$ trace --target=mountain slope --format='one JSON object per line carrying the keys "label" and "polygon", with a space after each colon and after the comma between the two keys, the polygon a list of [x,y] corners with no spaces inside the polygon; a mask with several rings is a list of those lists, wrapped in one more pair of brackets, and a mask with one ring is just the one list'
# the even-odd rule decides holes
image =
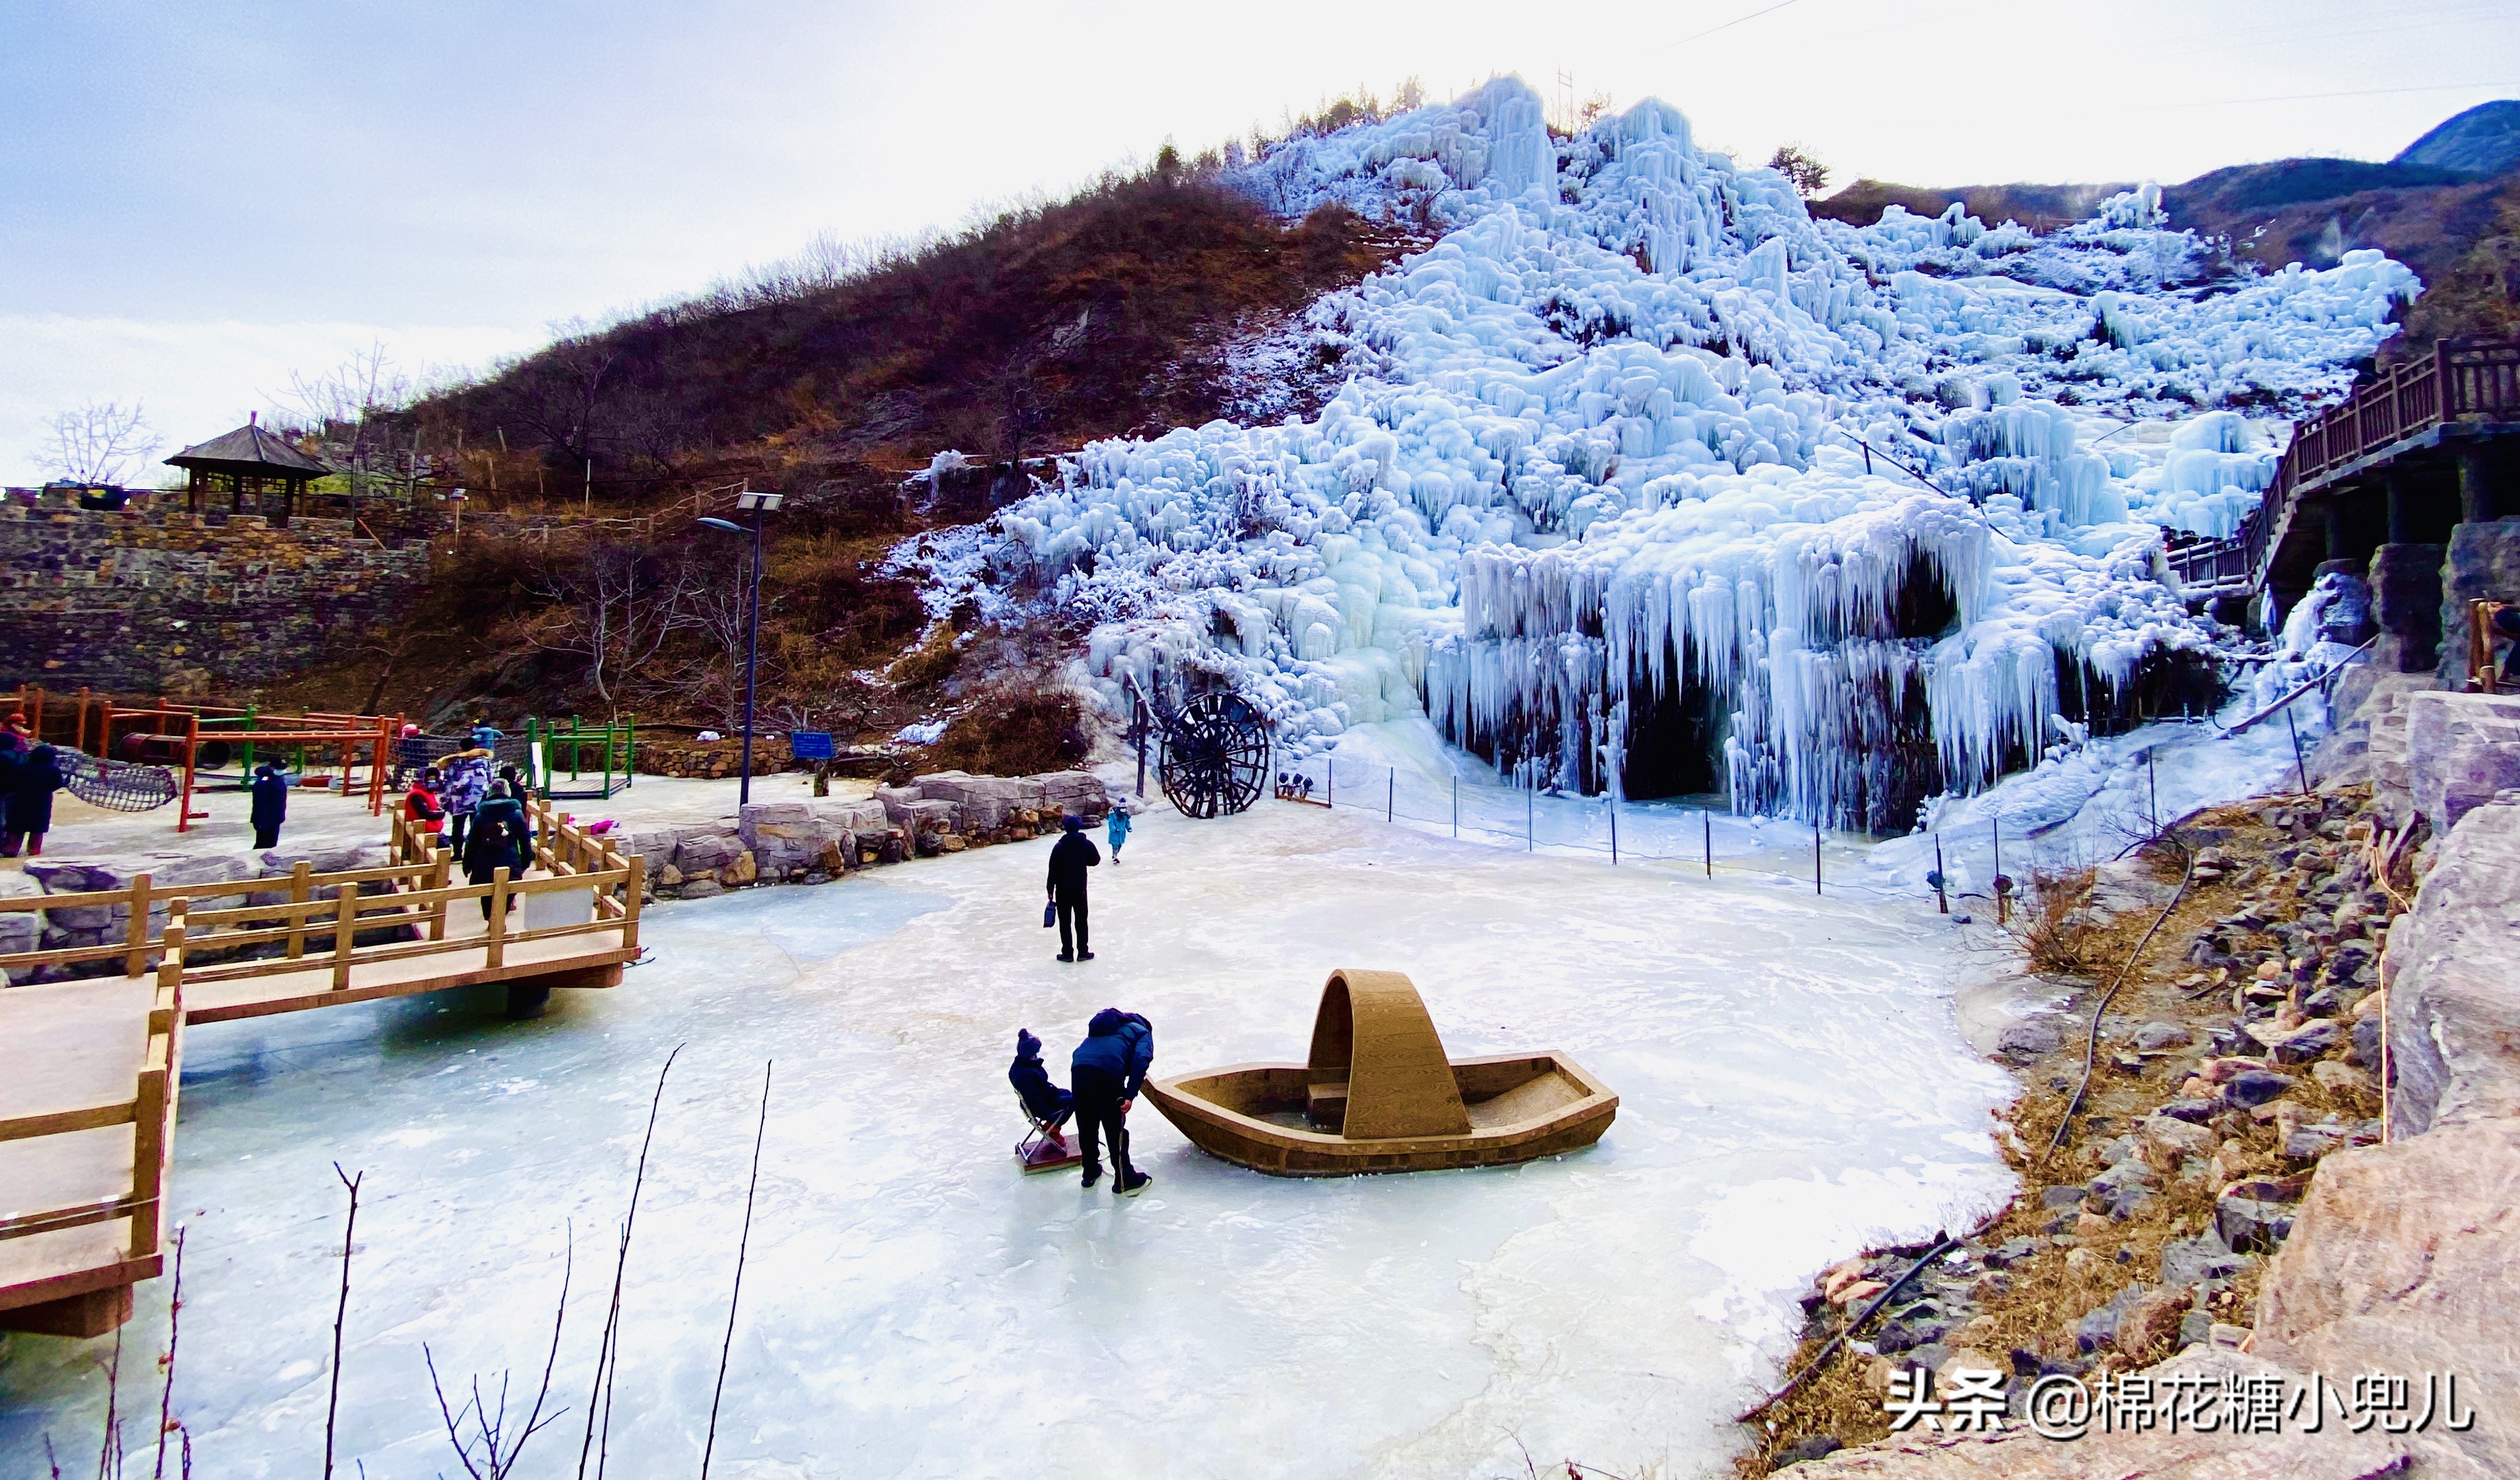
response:
{"label": "mountain slope", "polygon": [[2468,110],[2435,126],[2397,157],[2394,162],[2450,169],[2477,175],[2499,175],[2520,165],[2520,100],[2498,100]]}

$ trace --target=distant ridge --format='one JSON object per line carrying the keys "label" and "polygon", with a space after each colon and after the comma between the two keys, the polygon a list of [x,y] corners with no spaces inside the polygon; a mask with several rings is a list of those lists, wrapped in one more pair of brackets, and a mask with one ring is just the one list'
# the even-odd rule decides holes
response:
{"label": "distant ridge", "polygon": [[2430,166],[2479,176],[2499,175],[2520,165],[2520,100],[2498,100],[2468,109],[2436,126],[2396,157],[2392,163]]}

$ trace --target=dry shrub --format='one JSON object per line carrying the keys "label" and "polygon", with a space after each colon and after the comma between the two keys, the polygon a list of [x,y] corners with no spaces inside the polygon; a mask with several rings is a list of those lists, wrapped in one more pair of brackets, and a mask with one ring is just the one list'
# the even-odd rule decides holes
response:
{"label": "dry shrub", "polygon": [[894,661],[886,671],[886,679],[902,689],[917,689],[940,684],[953,675],[961,663],[963,654],[956,645],[957,634],[949,624],[939,623],[922,643]]}
{"label": "dry shrub", "polygon": [[2089,868],[2055,871],[2033,868],[2004,926],[2036,971],[2074,975],[2088,974],[2107,961],[2103,947],[2106,931],[2091,908],[2096,873]]}
{"label": "dry shrub", "polygon": [[1092,748],[1079,697],[1071,691],[1037,674],[1012,673],[975,689],[935,745],[921,760],[924,770],[958,769],[980,775],[1020,776],[1071,769],[1083,764]]}

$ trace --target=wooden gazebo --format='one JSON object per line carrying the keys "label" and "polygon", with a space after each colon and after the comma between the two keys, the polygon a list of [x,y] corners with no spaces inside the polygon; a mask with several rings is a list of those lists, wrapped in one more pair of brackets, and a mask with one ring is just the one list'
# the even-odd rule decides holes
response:
{"label": "wooden gazebo", "polygon": [[312,481],[332,471],[325,464],[258,426],[258,415],[253,415],[247,426],[206,442],[189,447],[164,461],[188,471],[187,510],[199,514],[205,492],[214,500],[225,494],[232,514],[262,514],[277,526],[286,526]]}

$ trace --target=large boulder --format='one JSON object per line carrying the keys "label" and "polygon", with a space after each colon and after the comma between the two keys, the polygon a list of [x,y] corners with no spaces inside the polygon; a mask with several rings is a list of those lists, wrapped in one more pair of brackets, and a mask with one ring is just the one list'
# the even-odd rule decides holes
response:
{"label": "large boulder", "polygon": [[2520,517],[2505,517],[2494,520],[2461,522],[2452,529],[2443,567],[2443,604],[2439,618],[2442,637],[2437,682],[2443,689],[2463,690],[2469,671],[2469,603],[2479,598],[2510,602],[2520,597]]}
{"label": "large boulder", "polygon": [[2343,1379],[2375,1371],[2411,1376],[2419,1409],[2425,1373],[2457,1373],[2459,1401],[2477,1416],[2470,1431],[2453,1434],[2438,1421],[2421,1438],[2455,1451],[2430,1455],[2416,1473],[2463,1473],[2461,1459],[2495,1475],[2520,1472],[2520,1310],[2510,1299],[2511,1273],[2520,1263],[2520,1124],[2508,1119],[2446,1125],[2385,1145],[2339,1151],[2323,1159],[2299,1209],[2289,1240],[2269,1266],[2261,1291],[2254,1351],[2272,1361]]}
{"label": "large boulder", "polygon": [[957,770],[919,776],[913,784],[923,799],[952,802],[960,809],[964,830],[973,833],[992,833],[1009,825],[1013,813],[1026,810],[1037,816],[1048,807],[1047,789],[1038,779],[980,777]]}
{"label": "large boulder", "polygon": [[2444,838],[2410,911],[2394,921],[2385,958],[2389,1039],[2395,1079],[2391,1099],[2394,1136],[2410,1136],[2440,1125],[2487,1117],[2520,1115],[2520,933],[2511,923],[2520,919],[2520,805],[2497,804],[2473,809]]}
{"label": "large boulder", "polygon": [[2498,792],[2520,787],[2520,695],[2486,695],[2427,691],[2407,696],[2407,777],[2415,812],[2430,821],[2437,835],[2450,831],[2468,811],[2492,801]]}
{"label": "large boulder", "polygon": [[[0,909],[0,955],[36,951],[44,926],[43,912],[37,909]],[[37,880],[22,873],[0,873],[0,900],[37,899],[46,893]],[[5,984],[14,984],[31,975],[32,967],[12,969]]]}
{"label": "large boulder", "polygon": [[1106,789],[1100,777],[1085,771],[1063,771],[1042,774],[1029,779],[1043,787],[1045,810],[1059,816],[1076,815],[1091,823],[1099,823],[1109,810],[1110,804]]}

